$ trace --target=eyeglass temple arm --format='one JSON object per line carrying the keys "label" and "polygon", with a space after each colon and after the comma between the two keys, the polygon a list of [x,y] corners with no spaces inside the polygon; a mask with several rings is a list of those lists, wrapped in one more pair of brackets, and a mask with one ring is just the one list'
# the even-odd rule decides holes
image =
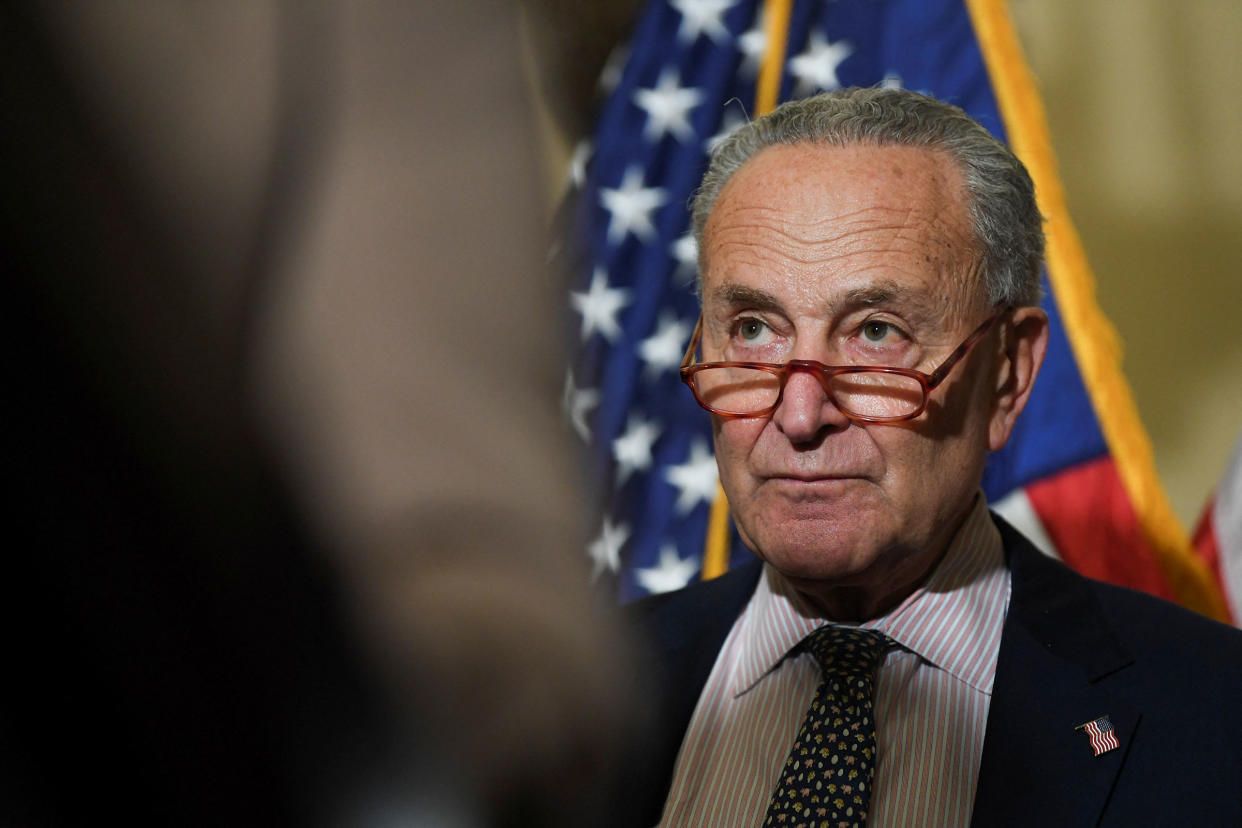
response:
{"label": "eyeglass temple arm", "polygon": [[928,378],[928,385],[929,389],[937,387],[945,378],[956,364],[966,355],[975,344],[987,334],[1004,313],[1012,308],[1007,306],[998,310],[987,319],[951,354],[945,360]]}
{"label": "eyeglass temple arm", "polygon": [[681,364],[684,368],[694,364],[694,355],[700,341],[703,322],[703,317],[701,313],[697,321],[691,338],[682,359]]}

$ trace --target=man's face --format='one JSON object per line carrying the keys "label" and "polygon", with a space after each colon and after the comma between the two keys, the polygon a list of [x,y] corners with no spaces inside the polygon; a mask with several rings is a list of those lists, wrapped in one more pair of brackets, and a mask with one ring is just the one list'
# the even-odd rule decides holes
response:
{"label": "man's face", "polygon": [[[736,360],[782,363],[790,359],[813,359],[830,365],[865,364],[915,368],[929,373],[992,312],[984,296],[961,173],[947,156],[918,148],[859,146],[837,148],[803,145],[768,147],[746,163],[723,188],[703,232],[703,361]],[[886,425],[855,425],[835,408],[814,376],[800,371],[790,376],[778,408],[770,417],[713,421],[720,476],[738,527],[746,543],[810,597],[826,590],[858,589],[882,603],[899,598],[928,571],[971,506],[980,481],[991,432],[995,438],[998,334],[994,329],[930,396],[927,410],[915,421]]]}

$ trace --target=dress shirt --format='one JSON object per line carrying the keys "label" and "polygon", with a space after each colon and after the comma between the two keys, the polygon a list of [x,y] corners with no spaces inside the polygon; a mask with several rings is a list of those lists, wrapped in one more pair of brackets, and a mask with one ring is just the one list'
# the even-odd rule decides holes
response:
{"label": "dress shirt", "polygon": [[[875,681],[877,760],[869,823],[870,828],[917,825],[966,826],[970,820],[1003,623],[1009,598],[1010,580],[999,535],[980,493],[941,561],[923,585],[887,614],[858,626],[884,631],[901,646],[887,654]],[[820,679],[818,666],[811,655],[790,652],[809,633],[824,624],[776,571],[767,566],[753,595],[732,627],[701,694],[679,752],[660,827],[701,826],[751,828],[761,824],[774,786]]]}

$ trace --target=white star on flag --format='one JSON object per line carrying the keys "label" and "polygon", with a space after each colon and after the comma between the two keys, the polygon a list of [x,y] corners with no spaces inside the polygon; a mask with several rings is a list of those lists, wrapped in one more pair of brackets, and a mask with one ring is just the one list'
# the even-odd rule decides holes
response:
{"label": "white star on flag", "polygon": [[650,214],[665,203],[668,197],[665,189],[660,187],[644,188],[642,170],[637,167],[631,167],[626,170],[620,187],[615,189],[601,188],[600,195],[603,205],[611,214],[607,234],[609,242],[615,244],[622,240],[627,233],[632,233],[641,241],[645,242],[656,233]]}
{"label": "white star on flag", "polygon": [[578,189],[585,184],[586,176],[586,166],[592,151],[592,142],[588,139],[582,139],[576,145],[570,159],[568,175],[570,185]]}
{"label": "white star on flag", "polygon": [[611,573],[618,572],[620,565],[620,550],[628,540],[631,533],[629,525],[623,522],[615,526],[609,518],[605,516],[600,534],[588,545],[588,553],[594,564],[592,578],[597,579],[601,573],[606,570]]}
{"label": "white star on flag", "polygon": [[903,79],[897,74],[891,72],[886,75],[879,85],[883,88],[888,89],[903,89]]}
{"label": "white star on flag", "polygon": [[663,311],[659,316],[655,333],[640,343],[638,351],[645,364],[644,372],[650,379],[667,370],[677,369],[680,365],[683,353],[692,331],[691,325],[679,319],[671,312]]}
{"label": "white star on flag", "polygon": [[581,338],[584,342],[597,330],[610,342],[614,341],[623,333],[616,316],[630,301],[630,290],[623,288],[610,288],[604,269],[597,267],[593,273],[592,280],[587,292],[570,292],[571,305],[582,314]]}
{"label": "white star on flag", "polygon": [[795,96],[805,96],[817,90],[831,91],[841,86],[836,74],[838,66],[853,53],[853,48],[847,41],[829,43],[826,37],[818,30],[811,34],[807,49],[789,61],[789,72],[798,79],[795,88]]}
{"label": "white star on flag", "polygon": [[635,472],[648,470],[653,463],[652,448],[663,428],[657,421],[644,419],[641,415],[631,415],[627,421],[626,432],[612,441],[613,455],[617,465],[617,481],[620,486]]}
{"label": "white star on flag", "polygon": [[688,231],[670,246],[673,258],[678,262],[675,275],[681,284],[688,284],[692,282],[697,274],[698,246],[692,231]]}
{"label": "white star on flag", "polygon": [[760,69],[763,57],[767,47],[767,40],[766,23],[763,14],[758,24],[745,32],[738,39],[737,44],[744,57],[739,71],[750,77],[756,77]]}
{"label": "white star on flag", "polygon": [[568,371],[562,402],[564,411],[574,430],[582,440],[589,443],[591,437],[591,433],[587,420],[587,414],[599,405],[600,395],[598,389],[584,388],[579,388],[575,383],[572,371]]}
{"label": "white star on flag", "polygon": [[699,89],[681,87],[679,73],[674,69],[666,69],[661,74],[655,88],[638,88],[634,94],[634,102],[648,114],[644,129],[644,136],[648,141],[656,142],[666,134],[671,133],[679,140],[685,141],[693,137],[694,131],[689,121],[689,112],[703,100],[703,93]]}
{"label": "white star on flag", "polygon": [[658,562],[654,567],[634,569],[636,580],[649,594],[655,594],[674,591],[687,585],[698,571],[699,563],[697,556],[684,559],[679,557],[675,546],[671,544],[663,544],[660,549]]}
{"label": "white star on flag", "polygon": [[728,40],[729,33],[723,22],[723,14],[735,4],[736,0],[670,0],[670,5],[682,14],[682,21],[678,31],[678,40],[687,43],[695,41],[701,34],[706,33],[713,40],[719,43]]}
{"label": "white star on flag", "polygon": [[702,502],[710,504],[716,496],[718,481],[718,467],[713,455],[702,438],[698,438],[691,444],[690,455],[684,463],[668,467],[665,471],[665,479],[680,490],[676,506],[678,513],[685,514],[691,511],[698,503]]}

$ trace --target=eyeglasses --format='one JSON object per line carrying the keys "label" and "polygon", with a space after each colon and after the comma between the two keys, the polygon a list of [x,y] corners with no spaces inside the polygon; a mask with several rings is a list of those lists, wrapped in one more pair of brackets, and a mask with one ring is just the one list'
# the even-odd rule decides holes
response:
{"label": "eyeglasses", "polygon": [[991,315],[930,374],[911,369],[870,366],[829,366],[814,360],[791,360],[783,364],[750,362],[714,362],[691,364],[701,339],[703,319],[700,315],[680,369],[681,379],[691,388],[699,405],[715,415],[727,418],[755,418],[769,415],[778,407],[788,378],[796,371],[805,371],[814,375],[835,407],[851,420],[866,423],[892,423],[915,419],[925,410],[930,392],[940,384],[978,341],[984,337],[1008,308],[1002,308]]}

